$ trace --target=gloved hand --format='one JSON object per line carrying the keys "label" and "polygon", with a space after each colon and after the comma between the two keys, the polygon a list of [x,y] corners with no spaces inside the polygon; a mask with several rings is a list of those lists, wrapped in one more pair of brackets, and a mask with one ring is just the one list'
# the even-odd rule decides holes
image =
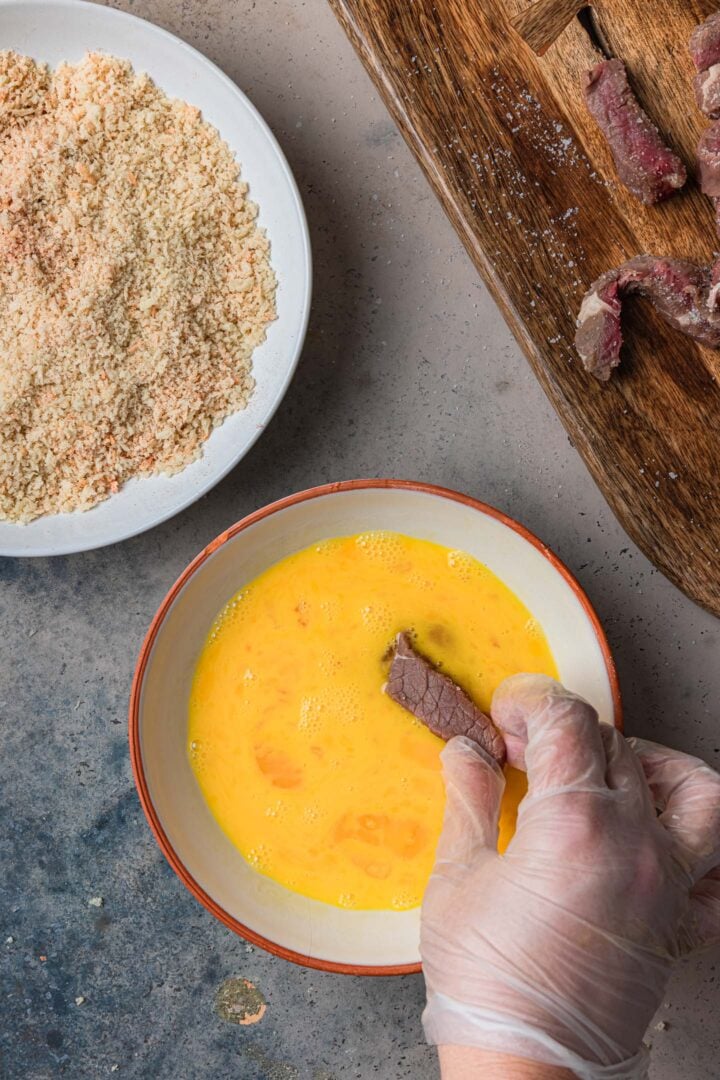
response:
{"label": "gloved hand", "polygon": [[505,784],[500,768],[473,743],[463,738],[452,739],[442,753],[448,799],[445,822],[422,912],[421,951],[428,996],[423,1019],[427,1039],[434,1044],[472,1046],[566,1068],[585,1080],[639,1078],[648,1075],[642,1037],[663,995],[675,959],[720,940],[720,776],[699,760],[642,740],[626,739],[610,726],[598,723],[595,709],[547,676],[520,675],[504,681],[493,698],[492,717],[505,736],[509,763],[527,771],[529,790],[520,807],[516,833],[503,857],[496,852],[499,808]]}

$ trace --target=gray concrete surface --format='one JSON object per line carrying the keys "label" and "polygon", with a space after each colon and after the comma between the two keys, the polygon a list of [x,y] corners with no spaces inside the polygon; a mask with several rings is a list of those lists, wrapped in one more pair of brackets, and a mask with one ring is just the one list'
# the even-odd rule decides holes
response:
{"label": "gray concrete surface", "polygon": [[[33,561],[0,560],[0,886],[2,982],[0,1075],[17,1080],[115,1075],[142,1080],[310,1080],[435,1078],[434,1054],[423,1046],[419,1021],[423,995],[422,979],[353,979],[301,970],[252,948],[223,928],[192,899],[164,862],[146,826],[135,795],[127,753],[126,706],[134,660],[148,622],[170,583],[198,550],[230,522],[284,493],[332,479],[392,474],[423,479],[465,490],[514,514],[548,542],[576,572],[601,614],[620,666],[629,731],[674,744],[720,766],[718,623],[683,597],[647,563],[618,527],[567,438],[323,0],[131,0],[118,4],[167,27],[209,55],[245,89],[277,133],[303,190],[312,230],[316,265],[316,297],[307,344],[297,377],[274,423],[242,464],[215,491],[173,521],[124,545],[76,557]],[[675,975],[661,1013],[668,1030],[652,1031],[654,1080],[699,1080],[720,1075],[718,954],[687,963]],[[269,1002],[264,1020],[250,1028],[230,1025],[212,1010],[216,990],[230,975],[252,979]]]}

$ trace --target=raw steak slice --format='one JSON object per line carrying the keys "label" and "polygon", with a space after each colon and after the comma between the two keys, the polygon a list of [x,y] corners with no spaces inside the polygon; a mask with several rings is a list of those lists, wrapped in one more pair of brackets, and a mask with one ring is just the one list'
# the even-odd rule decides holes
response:
{"label": "raw steak slice", "polygon": [[600,382],[606,382],[619,362],[622,343],[621,318],[621,301],[619,295],[619,276],[617,270],[610,270],[596,280],[585,295],[578,315],[575,344],[586,371],[591,372]]}
{"label": "raw steak slice", "polygon": [[720,197],[720,121],[709,126],[703,133],[698,144],[697,153],[697,160],[701,191],[714,198]]}
{"label": "raw steak slice", "polygon": [[720,261],[716,261],[711,270],[711,279],[708,297],[707,305],[711,312],[717,311],[720,306]]}
{"label": "raw steak slice", "polygon": [[506,757],[504,740],[489,718],[477,707],[463,690],[414,649],[408,633],[399,633],[397,637],[385,692],[427,726],[433,733],[446,740],[458,734],[472,739],[502,766]]}
{"label": "raw steak slice", "polygon": [[650,205],[669,197],[684,185],[687,178],[686,169],[680,158],[665,145],[658,130],[640,106],[629,85],[624,64],[618,59],[602,61],[588,73],[585,94],[588,108],[606,137],[613,155],[618,175],[623,184],[645,204]]}
{"label": "raw steak slice", "polygon": [[702,24],[695,28],[690,38],[689,51],[698,70],[702,72],[720,62],[720,11],[708,17]]}
{"label": "raw steak slice", "polygon": [[720,119],[720,62],[696,75],[693,84],[697,103],[700,110],[711,119]]}
{"label": "raw steak slice", "polygon": [[601,381],[606,382],[619,362],[622,342],[621,321],[621,306],[624,295],[635,293],[649,298],[657,310],[669,324],[711,348],[720,348],[720,313],[716,313],[715,272],[685,260],[644,255],[632,259],[618,268],[602,275],[588,290],[579,313],[575,343],[585,369]]}

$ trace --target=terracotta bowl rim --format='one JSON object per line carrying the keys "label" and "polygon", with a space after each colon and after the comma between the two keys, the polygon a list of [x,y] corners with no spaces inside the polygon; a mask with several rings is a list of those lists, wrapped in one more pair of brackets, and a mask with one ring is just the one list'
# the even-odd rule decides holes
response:
{"label": "terracotta bowl rim", "polygon": [[369,478],[337,482],[316,486],[279,499],[249,514],[216,537],[192,560],[170,588],[154,615],[141,647],[135,669],[129,703],[129,740],[131,761],[135,783],[142,808],[160,849],[174,871],[193,896],[224,925],[245,939],[274,955],[301,965],[329,972],[353,975],[380,976],[402,975],[421,972],[421,963],[386,965],[357,965],[324,960],[298,953],[264,937],[243,924],[218,905],[192,876],[168,839],[153,805],[145,776],[140,745],[140,701],[144,677],[152,648],[172,604],[184,586],[214,552],[245,529],[283,509],[318,497],[354,490],[390,489],[410,491],[428,494],[463,504],[497,520],[517,533],[543,555],[571,588],[589,619],[601,650],[612,695],[614,724],[619,730],[623,729],[621,692],[616,668],[608,642],[598,616],[585,592],[568,568],[536,535],[511,517],[478,499],[447,488],[427,483],[406,480]]}

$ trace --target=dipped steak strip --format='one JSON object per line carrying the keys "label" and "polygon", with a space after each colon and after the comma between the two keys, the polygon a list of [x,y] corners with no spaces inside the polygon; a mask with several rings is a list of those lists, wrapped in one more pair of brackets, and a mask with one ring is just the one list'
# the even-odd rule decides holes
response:
{"label": "dipped steak strip", "polygon": [[588,108],[605,136],[612,152],[619,178],[626,187],[644,203],[650,205],[669,197],[685,184],[687,176],[684,164],[665,144],[657,128],[642,109],[629,85],[625,66],[619,59],[602,61],[588,73],[585,92]]}
{"label": "dipped steak strip", "polygon": [[457,735],[464,735],[475,742],[501,765],[505,762],[506,753],[503,738],[487,716],[477,707],[463,690],[414,649],[409,633],[399,633],[397,637],[385,692],[427,726],[433,733],[446,740]]}

